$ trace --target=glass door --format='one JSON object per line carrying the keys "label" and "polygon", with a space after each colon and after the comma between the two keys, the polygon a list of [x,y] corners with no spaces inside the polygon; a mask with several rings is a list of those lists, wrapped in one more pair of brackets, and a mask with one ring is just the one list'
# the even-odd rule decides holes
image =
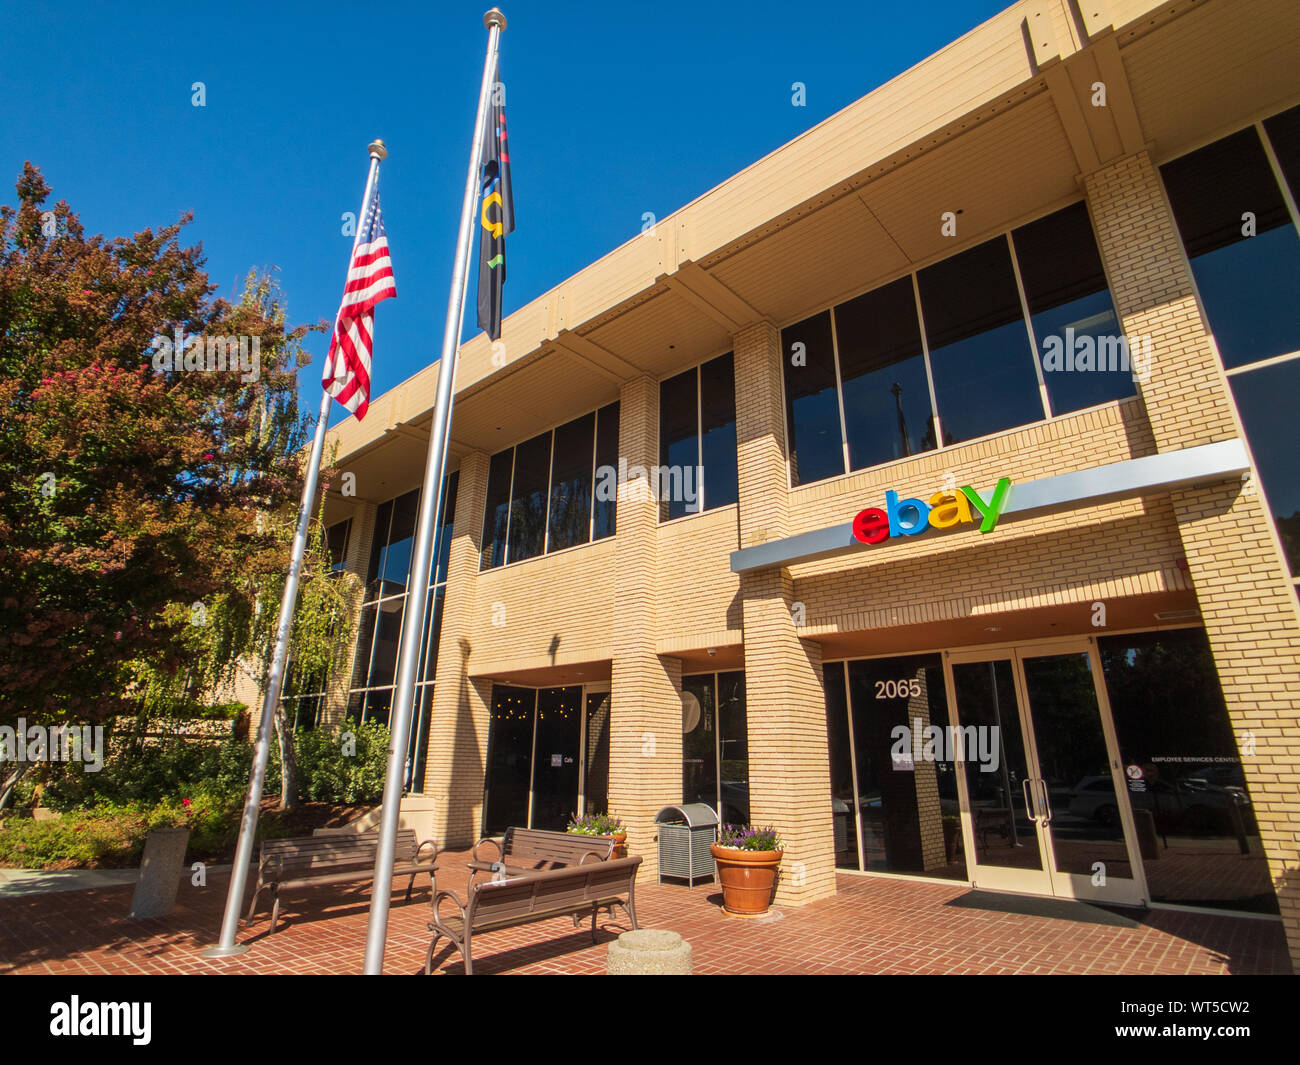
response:
{"label": "glass door", "polygon": [[963,770],[958,774],[970,876],[975,886],[1124,904],[1142,903],[1146,892],[1138,868],[1133,824],[1096,651],[1091,639],[947,655],[956,730],[951,738]]}
{"label": "glass door", "polygon": [[1052,887],[1057,896],[1123,904],[1139,904],[1145,902],[1145,884],[1135,872],[1140,862],[1124,776],[1097,651],[1091,639],[1067,649],[1045,651],[1024,647],[1017,652],[1037,759],[1038,793],[1045,805],[1042,828],[1050,843]]}
{"label": "glass door", "polygon": [[542,688],[538,691],[534,744],[530,827],[562,832],[576,812],[581,757],[583,700],[581,687]]}
{"label": "glass door", "polygon": [[1036,791],[1037,775],[1032,742],[1022,711],[1024,700],[1013,651],[947,656],[953,719],[957,725],[949,731],[955,759],[959,765],[958,780],[969,876],[975,887],[1052,894],[1052,884],[1046,852],[1049,848],[1042,829],[1044,807]]}

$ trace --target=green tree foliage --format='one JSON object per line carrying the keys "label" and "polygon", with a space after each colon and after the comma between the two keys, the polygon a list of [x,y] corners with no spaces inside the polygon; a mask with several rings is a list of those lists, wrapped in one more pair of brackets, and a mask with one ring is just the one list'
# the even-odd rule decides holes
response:
{"label": "green tree foliage", "polygon": [[[45,208],[50,190],[37,168],[28,163],[16,185],[18,208],[0,207],[0,721],[98,720],[139,706],[138,679],[176,678],[195,695],[211,672],[211,663],[195,663],[193,653],[197,615],[257,610],[273,616],[279,603],[264,592],[287,567],[286,535],[300,491],[300,451],[306,432],[295,398],[295,371],[308,359],[299,344],[308,327],[289,328],[271,281],[253,276],[238,302],[213,299],[199,247],[182,248],[178,237],[189,218],[127,238],[88,237],[66,202]],[[260,373],[255,381],[235,371],[179,372],[153,368],[156,336],[173,336],[178,327],[187,335],[260,337]],[[227,624],[228,645],[209,649],[215,658],[255,653],[262,630],[246,620]]]}

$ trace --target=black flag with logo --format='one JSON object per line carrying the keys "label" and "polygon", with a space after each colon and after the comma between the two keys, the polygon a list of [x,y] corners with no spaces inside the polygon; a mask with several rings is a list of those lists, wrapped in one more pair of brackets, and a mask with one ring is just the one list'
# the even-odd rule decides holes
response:
{"label": "black flag with logo", "polygon": [[503,290],[506,275],[505,258],[505,236],[513,231],[514,221],[509,155],[506,129],[504,84],[499,79],[492,85],[492,97],[487,111],[481,160],[480,253],[477,306],[479,327],[495,342],[500,336]]}

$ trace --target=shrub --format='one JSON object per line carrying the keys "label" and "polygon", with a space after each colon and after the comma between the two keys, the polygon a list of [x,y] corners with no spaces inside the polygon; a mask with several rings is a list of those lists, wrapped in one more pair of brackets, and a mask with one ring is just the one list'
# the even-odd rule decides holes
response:
{"label": "shrub", "polygon": [[720,827],[719,846],[748,851],[771,851],[784,850],[784,843],[773,827],[757,828],[747,825],[726,824]]}
{"label": "shrub", "polygon": [[155,805],[105,803],[91,811],[70,811],[55,820],[41,821],[24,818],[6,818],[0,833],[0,865],[33,868],[64,868],[76,866],[131,867],[139,864],[147,836],[154,828],[184,825],[191,829],[188,855],[191,860],[208,860],[226,855],[232,847],[238,832],[241,802],[199,791],[192,797],[172,798]]}
{"label": "shrub", "polygon": [[616,815],[607,814],[589,814],[571,820],[565,830],[570,833],[597,836],[611,836],[626,832],[626,828]]}
{"label": "shrub", "polygon": [[[299,794],[305,801],[331,802],[351,805],[381,801],[385,781],[389,732],[387,726],[376,722],[357,723],[347,720],[335,730],[313,729],[296,735],[296,746]],[[355,754],[344,754],[344,734],[351,734],[355,743]]]}
{"label": "shrub", "polygon": [[[156,805],[176,796],[178,792],[199,791],[225,796],[242,797],[246,790],[252,761],[252,746],[232,736],[218,743],[170,739],[158,743],[138,744],[116,734],[108,738],[108,753],[101,771],[89,774],[79,763],[54,763],[44,768],[42,802],[51,809],[65,811],[94,808],[107,803],[136,803]],[[279,767],[276,759],[268,769],[267,788],[278,787]]]}

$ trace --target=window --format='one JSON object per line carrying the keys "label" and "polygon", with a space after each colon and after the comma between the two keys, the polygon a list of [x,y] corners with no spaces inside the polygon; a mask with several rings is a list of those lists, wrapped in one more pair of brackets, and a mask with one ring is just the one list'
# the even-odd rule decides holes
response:
{"label": "window", "polygon": [[900,728],[937,727],[945,734],[949,724],[947,696],[941,656],[935,654],[826,663],[824,673],[836,867],[962,880],[967,878],[959,819],[958,762],[940,760],[895,763]]}
{"label": "window", "polygon": [[1300,110],[1298,106],[1164,165],[1161,171],[1204,310],[1210,323],[1256,463],[1256,471],[1279,534],[1284,556],[1300,594],[1300,440],[1291,400],[1300,388],[1300,263],[1300,221],[1291,212],[1300,187]]}
{"label": "window", "polygon": [[597,410],[595,463],[598,477],[604,472],[605,480],[603,488],[598,487],[593,508],[593,528],[592,539],[596,541],[615,534],[617,502],[616,481],[610,475],[617,475],[619,448],[619,406],[617,402]]}
{"label": "window", "polygon": [[1121,336],[1085,204],[1079,202],[781,330],[782,362],[792,487],[868,468],[1135,394],[1134,368],[1127,339]]}
{"label": "window", "polygon": [[[324,709],[328,677],[327,671],[314,676],[300,677],[296,663],[291,659],[287,664],[282,699],[288,719],[292,721],[293,732],[315,728]],[[336,576],[345,571],[347,549],[350,537],[351,519],[345,519],[326,528],[324,539],[331,565],[331,573]]]}
{"label": "window", "polygon": [[728,353],[661,382],[659,414],[659,472],[654,488],[659,498],[661,520],[668,520],[735,503],[738,497],[734,371],[733,355]]}
{"label": "window", "polygon": [[340,572],[345,569],[346,554],[349,541],[351,525],[351,518],[334,524],[326,530],[326,547],[330,557],[333,572]]}
{"label": "window", "polygon": [[700,370],[701,423],[701,448],[703,471],[703,509],[712,509],[736,503],[738,499],[738,480],[734,361],[732,352],[701,365]]}
{"label": "window", "polygon": [[1251,127],[1163,166],[1161,171],[1203,305],[1225,366],[1229,369],[1300,350],[1300,244],[1258,129]]}
{"label": "window", "polygon": [[946,443],[958,443],[1043,419],[1044,412],[1007,241],[1001,236],[918,272],[918,282],[939,414]]}
{"label": "window", "polygon": [[592,505],[593,473],[592,455],[596,416],[594,412],[555,430],[554,451],[551,464],[548,535],[550,550],[559,550],[587,542]]}
{"label": "window", "polygon": [[1114,310],[1086,206],[1082,202],[1012,231],[1012,239],[1052,413],[1062,414],[1135,395],[1134,372],[1141,370],[1144,353],[1131,351]]}
{"label": "window", "polygon": [[662,468],[677,471],[677,491],[668,490],[660,496],[661,520],[675,518],[699,511],[697,491],[699,476],[698,367],[661,382],[659,402],[659,463]]}
{"label": "window", "polygon": [[834,346],[829,312],[824,312],[783,330],[781,337],[792,484],[808,483],[845,473]]}
{"label": "window", "polygon": [[[405,612],[414,533],[419,510],[420,490],[415,490],[379,506],[369,562],[365,596],[359,622],[347,716],[359,721],[388,722],[394,696],[394,684]],[[406,781],[408,791],[423,788],[426,751],[452,529],[457,497],[458,472],[452,472],[444,483],[441,512],[434,544],[434,566],[431,574],[417,670],[413,728],[410,733]]]}
{"label": "window", "polygon": [[688,676],[683,678],[683,803],[705,803],[718,812],[721,823],[746,824],[750,815],[749,796],[745,682],[743,671]]}
{"label": "window", "polygon": [[552,433],[548,432],[523,443],[515,448],[514,471],[509,510],[508,561],[519,561],[542,554],[546,550],[547,489],[551,456]]}
{"label": "window", "polygon": [[912,282],[909,276],[836,307],[834,315],[841,376],[850,470],[862,469],[936,448],[936,444],[927,377]]}
{"label": "window", "polygon": [[1242,764],[1242,758],[1204,630],[1194,628],[1101,637],[1097,641],[1122,764],[1143,767],[1144,786],[1128,785],[1133,815],[1161,845],[1143,864],[1153,901],[1275,914],[1279,909]]}
{"label": "window", "polygon": [[1284,554],[1293,577],[1300,577],[1300,435],[1296,429],[1295,397],[1300,396],[1300,359],[1292,359],[1245,373],[1231,375],[1230,382],[1242,421],[1250,440],[1258,474],[1278,530]]}
{"label": "window", "polygon": [[497,454],[490,460],[483,526],[480,568],[489,569],[575,546],[615,534],[618,462],[618,406],[615,402]]}

